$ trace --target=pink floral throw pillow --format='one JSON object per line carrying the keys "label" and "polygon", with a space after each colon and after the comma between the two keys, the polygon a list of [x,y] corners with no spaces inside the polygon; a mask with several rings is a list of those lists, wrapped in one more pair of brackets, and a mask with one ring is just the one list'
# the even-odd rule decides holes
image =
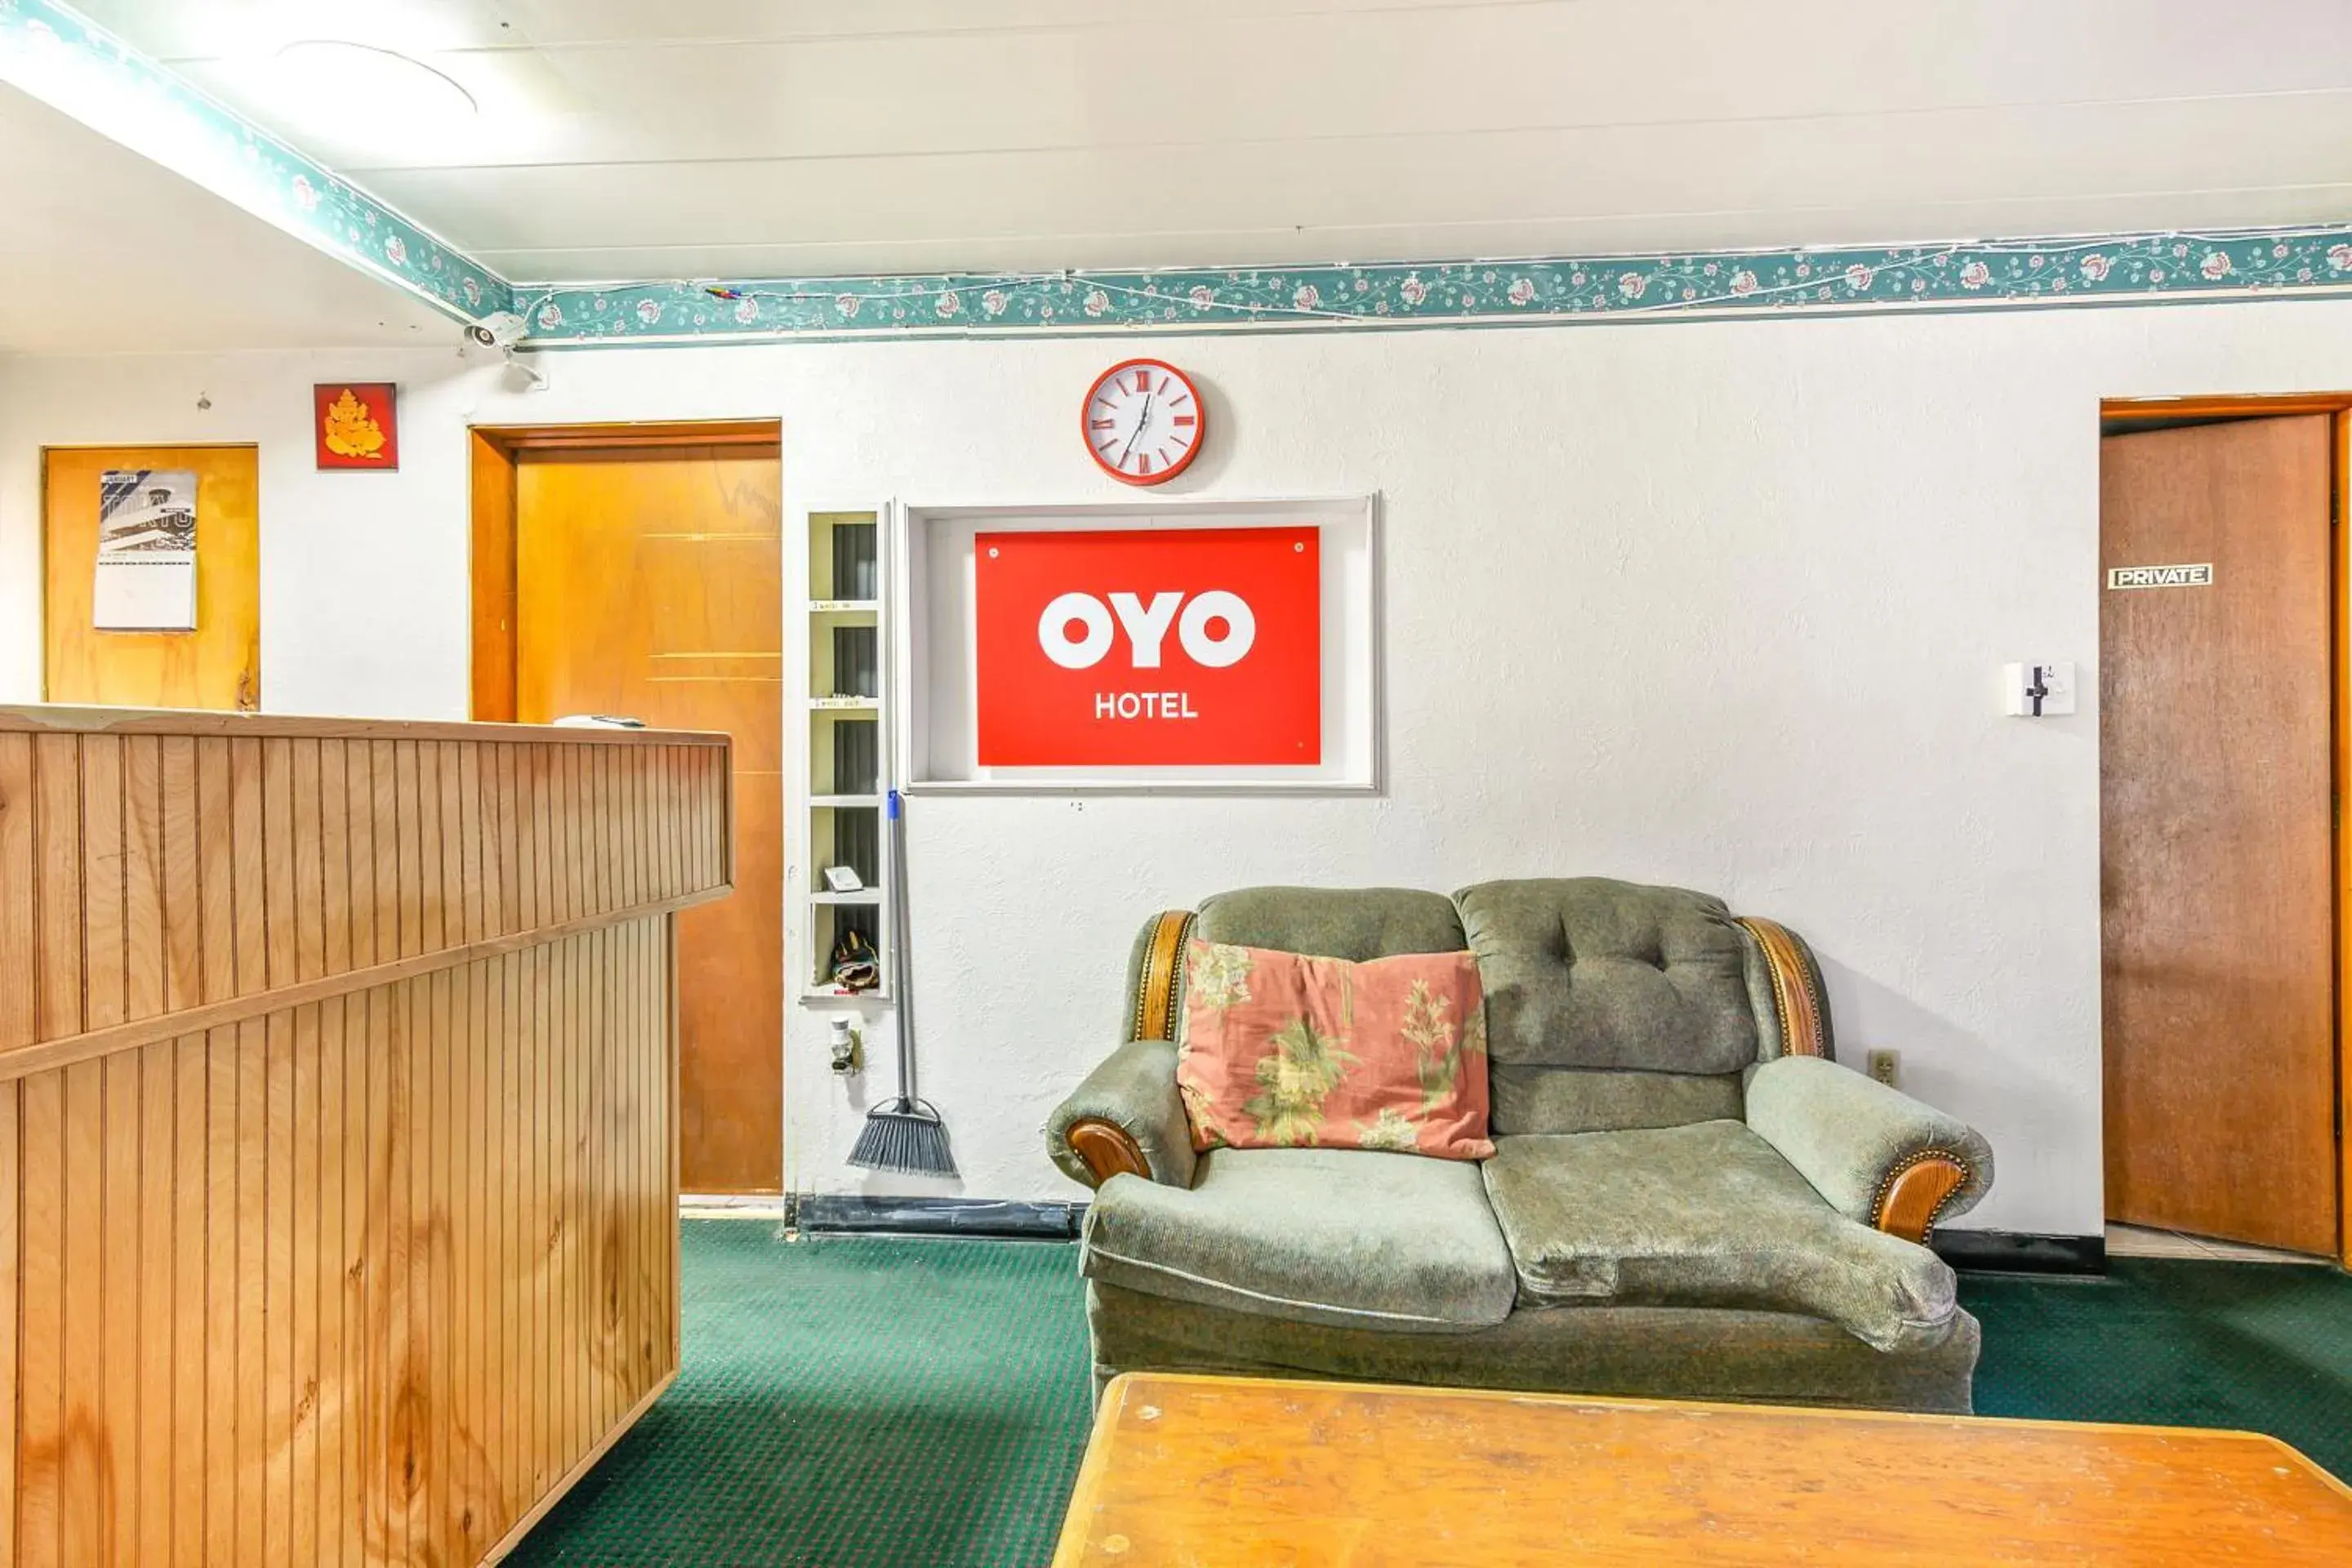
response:
{"label": "pink floral throw pillow", "polygon": [[1466,952],[1402,955],[1360,963],[1196,941],[1189,942],[1177,1076],[1195,1148],[1298,1146],[1352,1147],[1481,1161],[1495,1152],[1487,1135],[1489,1096],[1482,991],[1473,955]]}

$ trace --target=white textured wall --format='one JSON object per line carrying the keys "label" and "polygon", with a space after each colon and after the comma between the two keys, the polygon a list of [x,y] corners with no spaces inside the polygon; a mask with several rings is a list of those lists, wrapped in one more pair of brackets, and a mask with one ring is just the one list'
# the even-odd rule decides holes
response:
{"label": "white textured wall", "polygon": [[[965,1173],[961,1186],[868,1180],[841,1164],[861,1110],[824,1068],[821,1011],[792,1009],[787,1176],[802,1190],[956,1191],[992,1197],[1076,1195],[1040,1152],[1042,1115],[1112,1039],[1124,948],[1145,913],[1243,883],[1386,882],[1447,889],[1488,877],[1598,872],[1689,885],[1795,925],[1819,948],[1845,1047],[1901,1047],[1908,1089],[1983,1127],[2001,1160],[1997,1191],[1968,1224],[2082,1234],[2100,1225],[2095,694],[2096,400],[2102,395],[2312,389],[2352,383],[2352,304],[2273,304],[2126,310],[1155,341],[1209,389],[1216,427],[1180,492],[1235,496],[1381,492],[1386,548],[1388,790],[1373,799],[921,799],[909,819],[926,1091],[945,1111]],[[13,361],[0,365],[0,700],[38,694],[38,448],[61,442],[261,441],[265,689],[273,710],[444,717],[466,710],[466,423],[781,416],[787,509],[882,496],[937,504],[1124,499],[1078,451],[1070,414],[1088,377],[1129,345],[1093,340],[614,351],[551,356],[553,389],[521,396],[442,353]],[[337,374],[404,383],[398,476],[313,473],[308,384]],[[1998,716],[1997,667],[2034,657],[2079,661],[2084,711],[2035,724]]]}

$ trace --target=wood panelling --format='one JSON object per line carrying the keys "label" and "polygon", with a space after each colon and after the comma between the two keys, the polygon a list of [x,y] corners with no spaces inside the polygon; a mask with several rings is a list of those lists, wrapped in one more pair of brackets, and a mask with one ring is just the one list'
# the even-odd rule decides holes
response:
{"label": "wood panelling", "polygon": [[225,733],[198,716],[107,717],[104,733],[64,729],[58,710],[0,710],[0,1564],[453,1564],[500,1554],[676,1374],[675,910],[725,892],[727,747],[719,737],[370,725],[256,720]]}
{"label": "wood panelling", "polygon": [[[47,663],[45,693],[51,701],[178,709],[254,710],[260,698],[258,585],[258,451],[249,445],[173,447],[51,448],[44,453]],[[98,537],[100,476],[108,469],[178,469],[194,472],[197,481],[197,626],[187,633],[97,631],[90,625]]]}
{"label": "wood panelling", "polygon": [[[225,718],[221,733],[201,714],[141,720],[93,710],[0,709],[0,1079],[252,1016],[252,996],[309,1002],[485,952],[509,950],[635,910],[700,903],[729,887],[725,796],[731,784],[724,737],[485,726],[469,744],[463,726],[359,726],[371,739],[347,739],[324,721]],[[642,863],[613,875],[630,837],[648,847]],[[546,886],[521,885],[526,858]],[[100,728],[61,731],[68,718]]]}

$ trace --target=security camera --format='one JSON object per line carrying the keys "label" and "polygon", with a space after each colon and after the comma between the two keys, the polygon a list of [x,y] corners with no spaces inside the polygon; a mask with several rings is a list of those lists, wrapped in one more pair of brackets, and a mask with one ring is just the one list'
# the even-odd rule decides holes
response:
{"label": "security camera", "polygon": [[464,330],[469,344],[484,348],[509,348],[520,342],[525,335],[528,324],[523,317],[512,312],[500,311],[486,315],[468,323]]}

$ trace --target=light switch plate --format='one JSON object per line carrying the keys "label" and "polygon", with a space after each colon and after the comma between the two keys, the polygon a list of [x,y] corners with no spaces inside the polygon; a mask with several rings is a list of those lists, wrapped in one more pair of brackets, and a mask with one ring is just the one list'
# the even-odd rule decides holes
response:
{"label": "light switch plate", "polygon": [[2076,711],[2075,667],[2070,660],[2007,664],[2003,670],[2004,713],[2013,716],[2043,717],[2071,715]]}
{"label": "light switch plate", "polygon": [[1895,1087],[1899,1068],[1899,1051],[1889,1048],[1868,1050],[1866,1057],[1866,1070],[1869,1077],[1889,1087]]}

